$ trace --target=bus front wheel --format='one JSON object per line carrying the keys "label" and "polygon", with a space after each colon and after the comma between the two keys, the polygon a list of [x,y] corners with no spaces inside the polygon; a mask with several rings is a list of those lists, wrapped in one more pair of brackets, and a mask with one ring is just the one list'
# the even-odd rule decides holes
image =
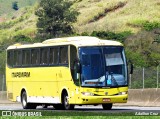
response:
{"label": "bus front wheel", "polygon": [[36,109],[36,104],[28,103],[27,100],[27,95],[26,91],[23,91],[21,97],[21,101],[23,109]]}
{"label": "bus front wheel", "polygon": [[73,110],[75,105],[71,104],[69,104],[69,98],[67,93],[65,92],[63,95],[62,103],[63,107],[63,109],[68,110]]}
{"label": "bus front wheel", "polygon": [[103,109],[106,110],[111,110],[112,109],[112,105],[114,104],[110,103],[107,103],[109,104],[102,104]]}

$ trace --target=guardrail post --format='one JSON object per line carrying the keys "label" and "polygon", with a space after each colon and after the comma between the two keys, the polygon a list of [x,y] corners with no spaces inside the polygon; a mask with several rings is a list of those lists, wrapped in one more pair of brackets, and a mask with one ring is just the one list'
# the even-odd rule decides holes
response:
{"label": "guardrail post", "polygon": [[144,88],[144,67],[143,69],[143,90]]}
{"label": "guardrail post", "polygon": [[5,82],[4,76],[3,74],[2,81],[2,90],[0,91],[2,91],[1,95],[1,99],[5,98],[4,97],[3,94]]}
{"label": "guardrail post", "polygon": [[157,90],[159,86],[158,87],[159,83],[159,64],[157,67]]}
{"label": "guardrail post", "polygon": [[131,81],[132,75],[130,73],[129,77],[130,76],[129,78],[130,82],[129,81],[130,85],[130,90],[131,88],[131,83],[132,85]]}
{"label": "guardrail post", "polygon": [[2,91],[5,91],[5,76],[3,74],[3,78],[2,81],[3,79],[2,87]]}

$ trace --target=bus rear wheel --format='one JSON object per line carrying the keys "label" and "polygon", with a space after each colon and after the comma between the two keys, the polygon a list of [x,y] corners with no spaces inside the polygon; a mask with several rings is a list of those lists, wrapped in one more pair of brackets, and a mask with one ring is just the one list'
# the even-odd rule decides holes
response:
{"label": "bus rear wheel", "polygon": [[36,104],[30,103],[27,102],[27,95],[26,91],[23,91],[21,97],[21,101],[23,109],[36,109]]}
{"label": "bus rear wheel", "polygon": [[69,104],[69,98],[67,93],[66,92],[63,94],[62,101],[63,109],[68,110],[73,110],[75,105],[71,104]]}
{"label": "bus rear wheel", "polygon": [[109,104],[102,104],[103,109],[106,110],[111,110],[112,109],[112,105],[114,104],[110,103],[107,103]]}

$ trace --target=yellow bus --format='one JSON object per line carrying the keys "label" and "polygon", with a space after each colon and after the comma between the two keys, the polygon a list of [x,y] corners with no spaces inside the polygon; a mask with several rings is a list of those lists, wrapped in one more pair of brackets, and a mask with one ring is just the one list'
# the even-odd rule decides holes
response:
{"label": "yellow bus", "polygon": [[108,40],[102,40],[95,37],[81,36],[71,37],[50,39],[45,41],[41,43],[27,44],[16,44],[8,47],[7,50],[6,78],[7,92],[8,100],[21,102],[24,109],[36,109],[37,106],[42,105],[44,106],[53,105],[55,109],[67,109],[65,110],[74,109],[74,105],[97,105],[101,104],[104,109],[108,110],[112,108],[113,103],[126,103],[128,98],[128,73],[126,60],[123,45],[119,42]]}

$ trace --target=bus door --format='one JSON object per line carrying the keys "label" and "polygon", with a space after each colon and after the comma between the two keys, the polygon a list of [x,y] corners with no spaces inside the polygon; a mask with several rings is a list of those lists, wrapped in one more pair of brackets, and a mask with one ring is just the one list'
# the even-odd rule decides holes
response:
{"label": "bus door", "polygon": [[14,55],[14,51],[13,50],[7,51],[7,64],[8,62],[7,67],[6,69],[9,71],[5,71],[10,73],[6,73],[6,78],[7,92],[7,96],[9,100],[13,100],[13,74],[12,70],[9,70],[10,67],[14,65],[13,64],[14,59],[13,61]]}
{"label": "bus door", "polygon": [[70,62],[69,60],[70,64],[69,62],[70,66],[70,72],[72,81],[72,85],[73,85],[71,88],[71,98],[72,96],[71,101],[74,103],[76,103],[78,100],[80,96],[80,72],[78,72],[78,64],[79,62],[77,56],[77,50],[75,46],[70,46],[70,56],[69,54],[70,58]]}
{"label": "bus door", "polygon": [[58,53],[59,57],[59,66],[57,72],[57,76],[58,88],[59,96],[61,96],[61,92],[65,87],[68,91],[69,84],[69,80],[71,80],[71,78],[69,78],[69,70],[68,55],[68,46],[60,46],[59,49],[59,55]]}

